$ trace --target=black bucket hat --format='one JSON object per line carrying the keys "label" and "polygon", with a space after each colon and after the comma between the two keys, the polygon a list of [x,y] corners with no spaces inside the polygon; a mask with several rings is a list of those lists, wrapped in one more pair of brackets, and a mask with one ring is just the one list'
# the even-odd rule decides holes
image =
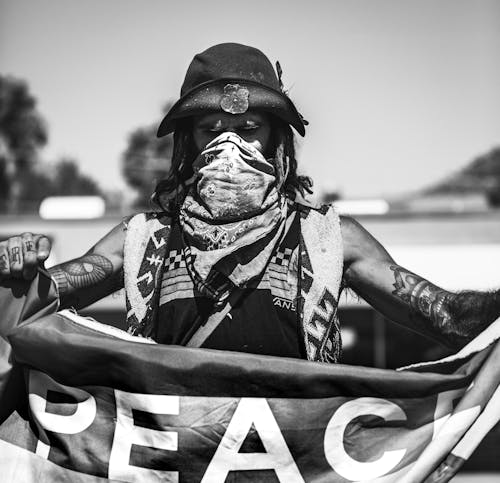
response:
{"label": "black bucket hat", "polygon": [[278,76],[267,57],[259,49],[235,43],[222,43],[214,46],[195,56],[188,68],[181,90],[181,97],[173,106],[162,121],[158,129],[157,136],[162,137],[174,131],[176,120],[209,112],[223,111],[235,114],[243,113],[250,109],[257,109],[269,112],[285,121],[296,129],[299,134],[305,135],[305,122],[293,103],[284,92],[281,80],[281,70],[277,62]]}

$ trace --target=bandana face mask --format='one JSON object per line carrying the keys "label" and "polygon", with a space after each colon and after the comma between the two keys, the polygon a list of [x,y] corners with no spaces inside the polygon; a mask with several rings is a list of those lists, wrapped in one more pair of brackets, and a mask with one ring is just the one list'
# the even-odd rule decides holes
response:
{"label": "bandana face mask", "polygon": [[196,181],[191,187],[181,208],[179,220],[185,245],[184,250],[187,267],[199,292],[221,301],[229,292],[231,285],[242,287],[250,280],[262,273],[283,230],[287,211],[287,201],[279,192],[276,185],[275,169],[258,150],[233,133],[223,133],[207,145],[193,165]]}
{"label": "bandana face mask", "polygon": [[197,196],[201,204],[206,208],[213,219],[226,219],[246,217],[256,213],[265,208],[266,199],[276,182],[275,169],[271,163],[267,161],[257,149],[234,133],[223,133],[211,142],[198,157],[193,166],[198,179],[196,187]]}

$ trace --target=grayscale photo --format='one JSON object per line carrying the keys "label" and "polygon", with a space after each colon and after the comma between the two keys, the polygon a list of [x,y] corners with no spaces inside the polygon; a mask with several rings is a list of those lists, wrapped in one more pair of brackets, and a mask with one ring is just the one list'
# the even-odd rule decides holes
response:
{"label": "grayscale photo", "polygon": [[285,483],[362,482],[393,483],[492,483],[500,480],[500,45],[500,1],[494,0],[332,0],[255,2],[142,0],[0,0],[0,481],[8,483],[73,482]]}

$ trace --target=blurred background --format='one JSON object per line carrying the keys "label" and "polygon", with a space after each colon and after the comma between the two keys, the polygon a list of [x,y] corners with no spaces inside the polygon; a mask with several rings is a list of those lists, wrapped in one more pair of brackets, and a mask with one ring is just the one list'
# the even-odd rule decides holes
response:
{"label": "blurred background", "polygon": [[[169,171],[172,138],[155,139],[156,126],[178,95],[185,71],[194,54],[216,43],[233,41],[256,46],[282,65],[285,88],[309,123],[306,138],[298,140],[299,170],[315,180],[315,199],[336,203],[340,212],[353,215],[386,246],[397,262],[450,290],[499,288],[500,284],[500,4],[497,0],[332,0],[304,2],[254,0],[250,3],[223,1],[106,0],[71,1],[67,0],[0,0],[0,240],[25,231],[46,233],[55,243],[49,265],[81,255],[126,215],[152,208],[149,199],[156,183]],[[341,300],[345,363],[391,368],[447,355],[446,349],[383,319],[358,298],[346,295]],[[500,430],[497,426],[468,463],[466,471],[500,472],[500,461],[493,456],[500,443]],[[115,325],[123,324],[123,297],[118,293],[92,306],[85,313]]]}

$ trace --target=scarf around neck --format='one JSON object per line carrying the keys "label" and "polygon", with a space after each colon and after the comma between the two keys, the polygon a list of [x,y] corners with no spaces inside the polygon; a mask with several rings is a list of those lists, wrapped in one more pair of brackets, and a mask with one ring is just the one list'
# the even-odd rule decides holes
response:
{"label": "scarf around neck", "polygon": [[276,244],[283,234],[287,212],[287,199],[280,193],[276,184],[275,168],[258,150],[234,133],[223,133],[208,145],[193,164],[197,180],[190,188],[181,208],[179,219],[183,237],[186,263],[191,277],[198,291],[214,299],[218,303],[222,303],[234,287],[242,288],[251,280],[262,274]]}

